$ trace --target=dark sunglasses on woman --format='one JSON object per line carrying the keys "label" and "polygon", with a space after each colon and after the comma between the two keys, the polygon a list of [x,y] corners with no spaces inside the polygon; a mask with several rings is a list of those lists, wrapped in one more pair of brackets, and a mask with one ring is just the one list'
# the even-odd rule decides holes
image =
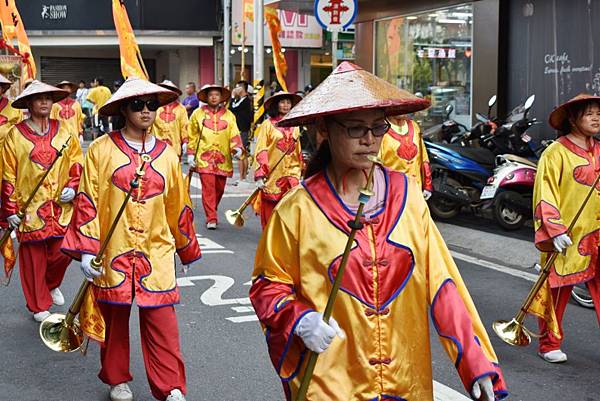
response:
{"label": "dark sunglasses on woman", "polygon": [[145,100],[139,99],[135,99],[129,102],[129,107],[131,111],[136,112],[141,112],[144,108],[144,106],[146,106],[148,110],[152,112],[156,111],[159,107],[160,105],[158,100],[156,99],[152,99],[144,101]]}

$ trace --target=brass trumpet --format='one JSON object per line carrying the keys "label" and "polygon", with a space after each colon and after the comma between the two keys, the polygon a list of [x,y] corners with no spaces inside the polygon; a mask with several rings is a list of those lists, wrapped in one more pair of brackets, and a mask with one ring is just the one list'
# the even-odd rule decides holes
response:
{"label": "brass trumpet", "polygon": [[[518,346],[526,346],[530,344],[532,337],[540,337],[541,335],[534,333],[525,327],[523,323],[530,307],[550,274],[551,267],[560,253],[554,251],[544,265],[537,280],[527,296],[518,313],[514,318],[509,321],[503,320],[498,320],[493,323],[492,327],[497,336],[509,345]],[[567,235],[571,233],[585,207],[596,188],[600,180],[600,175],[598,175],[595,180],[591,188],[568,228]]]}
{"label": "brass trumpet", "polygon": [[[21,220],[25,217],[26,211],[29,206],[33,200],[39,189],[45,180],[56,163],[63,154],[68,147],[72,136],[69,136],[65,142],[57,152],[56,157],[42,176],[25,202],[16,214]],[[4,232],[0,240],[0,249],[4,244],[10,237],[15,228],[9,226]],[[11,270],[11,275],[2,283],[6,286],[8,286],[10,282],[12,274]]]}
{"label": "brass trumpet", "polygon": [[[84,336],[77,319],[87,291],[91,283],[85,278],[66,314],[66,315],[56,313],[51,315],[44,320],[40,325],[39,333],[42,340],[47,347],[54,351],[61,352],[72,352],[80,349],[84,341]],[[110,227],[98,253],[91,263],[92,267],[98,270],[102,269],[104,256],[103,255],[132,194],[135,189],[139,188],[139,180],[145,175],[144,166],[151,161],[151,157],[146,154],[141,156],[142,163],[136,171],[134,179],[130,182],[130,187],[122,204]]]}
{"label": "brass trumpet", "polygon": [[[348,222],[348,225],[351,229],[342,257],[339,268],[333,283],[331,291],[323,315],[323,320],[328,323],[333,311],[333,307],[340,287],[351,249],[353,245],[355,236],[358,230],[362,229],[363,225],[360,220],[363,216],[363,209],[370,198],[374,195],[373,188],[373,179],[375,167],[382,164],[381,159],[376,156],[369,156],[368,158],[373,164],[368,175],[366,187],[361,190],[359,197],[359,206],[355,216],[354,220]],[[306,397],[307,392],[319,354],[309,351],[309,356],[304,375],[301,381],[297,396],[295,401],[304,401]]]}
{"label": "brass trumpet", "polygon": [[[229,224],[239,227],[244,227],[245,219],[243,214],[245,210],[255,199],[259,195],[261,188],[256,188],[237,210],[228,210],[224,213]],[[290,152],[285,152],[272,168],[270,173],[264,178],[265,181],[269,179],[270,176],[289,153]]]}

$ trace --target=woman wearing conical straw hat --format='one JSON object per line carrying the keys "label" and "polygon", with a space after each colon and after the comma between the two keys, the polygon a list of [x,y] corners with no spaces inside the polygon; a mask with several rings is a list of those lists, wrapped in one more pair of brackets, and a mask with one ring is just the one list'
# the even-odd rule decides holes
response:
{"label": "woman wearing conical straw hat", "polygon": [[[406,114],[426,108],[430,104],[345,61],[318,87],[308,95],[279,122],[279,127],[315,124],[325,140],[307,168],[307,179],[288,193],[275,208],[258,246],[250,298],[257,314],[266,331],[269,354],[289,400],[295,400],[304,372],[304,361],[307,349],[320,354],[306,400],[433,400],[429,326],[430,315],[443,346],[455,365],[466,391],[476,400],[491,401],[507,396],[503,377],[489,339],[466,288],[443,240],[431,218],[420,188],[414,179],[404,174],[373,165],[372,158],[378,154],[382,136],[390,129],[386,117]],[[331,319],[326,323],[322,316],[350,234],[350,224],[356,232]],[[360,190],[366,186],[372,175],[372,193],[364,192],[360,199],[364,211],[355,225]]]}
{"label": "woman wearing conical straw hat", "polygon": [[[200,258],[200,250],[196,237],[190,198],[184,184],[178,156],[173,148],[148,133],[155,119],[157,108],[176,100],[176,93],[138,78],[129,78],[98,111],[105,116],[122,116],[125,121],[124,127],[98,139],[91,144],[86,155],[81,183],[76,200],[76,209],[63,244],[63,251],[81,261],[81,269],[86,278],[93,281],[93,295],[105,325],[104,333],[84,320],[81,325],[85,333],[102,341],[100,379],[111,387],[109,393],[111,401],[132,401],[133,395],[128,383],[132,378],[129,368],[129,322],[131,309],[134,299],[139,309],[141,341],[147,376],[152,394],[158,400],[183,401],[186,390],[185,370],[179,344],[178,326],[174,306],[180,301],[175,276],[174,256],[176,252],[184,265],[188,265]],[[144,160],[144,173],[139,187],[133,191],[132,196],[103,256],[103,268],[98,272],[91,265],[130,187],[130,183]],[[82,309],[80,316],[87,316],[88,312]]]}
{"label": "woman wearing conical straw hat", "polygon": [[[49,117],[53,104],[68,96],[69,92],[35,80],[15,99],[12,106],[18,109],[28,109],[30,117],[12,127],[5,139],[2,153],[3,161],[2,192],[2,215],[10,226],[16,229],[19,242],[19,270],[27,307],[33,314],[34,319],[41,322],[50,315],[49,310],[52,304],[64,305],[64,299],[59,289],[70,259],[59,250],[72,214],[72,202],[81,176],[82,151],[78,141],[71,140],[61,157],[51,169],[52,163],[57,159],[57,152],[73,134],[66,125]],[[19,214],[23,205],[30,196],[48,169],[50,170],[22,219]]]}
{"label": "woman wearing conical straw hat", "polygon": [[[157,116],[153,128],[153,132],[156,137],[163,140],[173,147],[181,159],[182,154],[186,154],[188,139],[188,118],[187,111],[177,98],[174,101],[166,105],[160,107],[157,111]],[[157,85],[175,92],[179,97],[183,93],[171,80],[165,80]]]}
{"label": "woman wearing conical straw hat", "polygon": [[538,165],[534,188],[534,222],[536,247],[542,252],[542,266],[553,251],[560,253],[551,267],[548,283],[557,321],[550,325],[543,319],[539,319],[541,336],[539,346],[539,356],[550,363],[566,362],[568,356],[561,349],[562,337],[562,319],[574,285],[585,282],[594,302],[597,318],[600,323],[600,274],[598,270],[600,187],[593,194],[584,208],[573,230],[569,233],[567,228],[571,223],[600,172],[600,142],[594,136],[600,134],[600,97],[581,94],[556,108],[550,115],[549,124],[559,132],[559,138],[544,151]]}
{"label": "woman wearing conical straw hat", "polygon": [[287,92],[278,92],[265,101],[265,109],[270,113],[271,117],[265,120],[257,129],[255,134],[256,142],[254,169],[255,173],[254,177],[261,189],[258,211],[260,215],[261,225],[265,227],[275,206],[290,189],[299,184],[302,170],[302,153],[299,139],[301,130],[297,127],[278,127],[277,123],[301,100],[300,96]]}
{"label": "woman wearing conical straw hat", "polygon": [[[81,106],[78,101],[69,96],[53,104],[51,115],[51,117],[60,121],[65,125],[69,127],[70,132],[72,132],[81,145],[83,142],[83,130],[85,115],[82,110]],[[75,93],[77,89],[77,85],[69,81],[64,80],[58,83],[55,87],[68,91],[71,95]]]}

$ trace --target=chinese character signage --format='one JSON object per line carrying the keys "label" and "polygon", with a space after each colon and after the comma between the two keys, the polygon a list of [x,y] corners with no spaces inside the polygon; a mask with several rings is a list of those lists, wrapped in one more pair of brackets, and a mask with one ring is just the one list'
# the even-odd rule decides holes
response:
{"label": "chinese character signage", "polygon": [[329,31],[341,31],[349,27],[353,22],[357,13],[357,0],[316,0],[315,2],[314,13],[320,25],[325,29]]}

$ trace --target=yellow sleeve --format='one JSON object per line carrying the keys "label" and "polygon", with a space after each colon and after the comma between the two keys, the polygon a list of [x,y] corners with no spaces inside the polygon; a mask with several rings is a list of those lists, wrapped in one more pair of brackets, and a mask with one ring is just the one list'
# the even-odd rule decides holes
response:
{"label": "yellow sleeve", "polygon": [[187,143],[188,141],[188,130],[189,120],[186,109],[184,108],[179,108],[179,112],[178,121],[180,129],[179,130],[181,137],[181,143]]}
{"label": "yellow sleeve", "polygon": [[86,99],[91,102],[95,105],[97,104],[98,90],[97,88],[93,88],[89,90],[89,91]]}
{"label": "yellow sleeve", "polygon": [[15,136],[16,128],[12,128],[8,133],[4,142],[2,157],[2,163],[3,167],[2,176],[2,206],[3,212],[6,212],[6,208],[10,205],[12,209],[7,213],[2,213],[6,217],[16,213],[16,191],[15,191],[17,168],[18,168],[15,147]]}
{"label": "yellow sleeve", "polygon": [[255,176],[259,169],[261,174],[257,174],[261,177],[267,174],[269,169],[268,162],[268,155],[270,143],[270,132],[272,125],[269,120],[265,120],[260,124],[256,130],[255,135],[256,144],[255,149],[255,155],[253,164],[253,168],[255,171]]}
{"label": "yellow sleeve", "polygon": [[50,117],[52,119],[59,119],[60,106],[57,103],[53,103],[51,110]]}
{"label": "yellow sleeve", "polygon": [[204,116],[204,112],[201,108],[197,108],[192,114],[189,121],[188,128],[188,142],[189,140],[188,149],[188,155],[193,155],[195,154],[198,143],[202,129],[202,127]]}
{"label": "yellow sleeve", "polygon": [[231,111],[228,111],[227,113],[229,117],[228,119],[230,139],[230,152],[237,148],[242,150],[242,145],[240,133],[235,117]]}
{"label": "yellow sleeve", "polygon": [[77,101],[76,106],[76,113],[78,120],[77,125],[79,130],[78,135],[83,135],[84,122],[86,117],[82,110],[81,106]]}

